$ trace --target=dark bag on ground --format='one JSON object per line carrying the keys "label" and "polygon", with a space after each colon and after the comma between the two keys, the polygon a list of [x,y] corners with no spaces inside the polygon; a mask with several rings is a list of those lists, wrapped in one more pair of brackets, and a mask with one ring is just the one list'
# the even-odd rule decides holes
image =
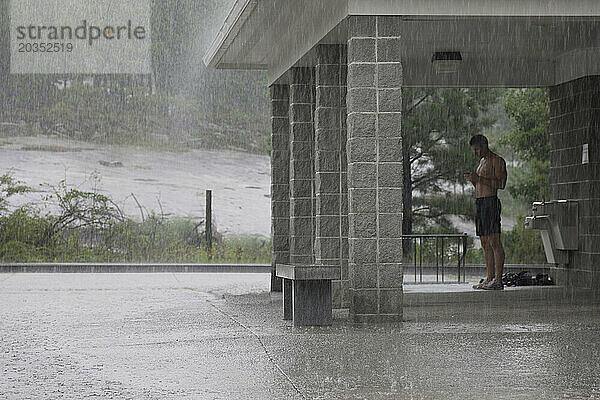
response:
{"label": "dark bag on ground", "polygon": [[522,271],[518,273],[514,273],[510,272],[503,275],[503,284],[506,286],[538,286],[553,285],[554,283],[551,277],[547,274],[539,273],[534,277],[527,271]]}

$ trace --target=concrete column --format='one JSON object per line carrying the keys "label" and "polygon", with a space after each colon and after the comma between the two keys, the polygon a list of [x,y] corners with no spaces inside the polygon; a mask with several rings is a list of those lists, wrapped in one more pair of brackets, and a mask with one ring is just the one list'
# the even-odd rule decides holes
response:
{"label": "concrete column", "polygon": [[[600,76],[589,76],[550,88],[550,129],[551,147],[550,194],[551,200],[571,199],[578,200],[579,226],[579,249],[573,252],[571,262],[567,265],[558,265],[552,272],[558,284],[591,289],[600,290]],[[587,144],[588,161],[584,162],[583,152]]]}
{"label": "concrete column", "polygon": [[402,192],[401,133],[401,102],[402,68],[400,53],[403,43],[401,38],[396,35],[396,23],[387,17],[350,16],[348,20],[348,79],[347,83],[348,139],[347,144],[349,212],[349,251],[350,315],[353,320],[359,322],[401,321],[403,296],[401,255]]}
{"label": "concrete column", "polygon": [[344,261],[342,264],[342,248],[347,249],[347,221],[343,235],[342,230],[342,215],[347,220],[347,196],[343,189],[347,192],[345,143],[346,139],[345,127],[346,111],[345,97],[346,85],[346,45],[318,45],[317,50],[317,60],[315,70],[316,102],[315,121],[315,195],[316,199],[315,220],[315,260],[318,264],[340,266],[343,271],[341,280],[333,281],[333,308],[341,308],[347,305],[347,250],[344,255]]}
{"label": "concrete column", "polygon": [[341,101],[339,110],[341,117],[340,142],[339,146],[340,152],[340,253],[341,279],[339,285],[339,289],[333,291],[333,295],[338,299],[336,305],[341,303],[340,308],[348,308],[350,299],[349,290],[348,254],[349,252],[348,237],[349,233],[348,210],[348,182],[347,173],[348,169],[347,146],[347,109],[346,105],[347,91],[347,44],[341,48],[340,57],[340,93]]}
{"label": "concrete column", "polygon": [[313,110],[314,105],[313,74],[311,68],[291,68],[290,73],[291,78],[290,91],[290,168],[289,176],[290,182],[290,263],[295,265],[310,264],[314,261],[313,247],[314,235],[313,164],[314,127]]}
{"label": "concrete column", "polygon": [[270,89],[271,109],[271,125],[272,129],[271,136],[271,217],[272,257],[271,291],[282,291],[282,280],[275,276],[275,264],[289,264],[290,207],[289,184],[290,155],[289,146],[290,134],[289,111],[289,85],[272,85]]}

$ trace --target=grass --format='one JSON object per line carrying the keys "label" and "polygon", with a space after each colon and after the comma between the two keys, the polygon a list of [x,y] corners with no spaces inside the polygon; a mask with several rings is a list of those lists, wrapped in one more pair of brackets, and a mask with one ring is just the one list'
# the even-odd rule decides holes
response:
{"label": "grass", "polygon": [[215,233],[212,248],[207,248],[202,228],[196,221],[186,217],[180,217],[166,220],[155,215],[149,216],[143,223],[128,219],[102,227],[91,227],[68,228],[55,233],[51,230],[57,218],[49,215],[42,215],[36,210],[22,208],[0,218],[0,262],[128,262],[141,263],[145,262],[192,263],[270,263],[271,255],[271,240],[259,235],[237,235],[225,236]]}

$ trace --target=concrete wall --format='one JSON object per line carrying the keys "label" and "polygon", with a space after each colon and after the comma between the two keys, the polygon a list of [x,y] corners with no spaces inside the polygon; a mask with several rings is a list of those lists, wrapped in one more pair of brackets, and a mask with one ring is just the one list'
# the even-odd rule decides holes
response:
{"label": "concrete wall", "polygon": [[401,109],[402,65],[398,51],[403,39],[398,37],[395,27],[380,17],[370,17],[357,16],[349,18],[347,98],[347,134],[349,221],[349,252],[350,316],[354,321],[363,322],[402,321],[403,292],[402,247],[400,236],[402,220],[402,170]]}
{"label": "concrete wall", "polygon": [[271,139],[271,216],[272,220],[271,231],[273,243],[272,252],[271,291],[282,291],[282,281],[275,276],[276,264],[288,264],[290,259],[289,245],[290,229],[290,203],[289,184],[290,154],[289,150],[290,144],[289,99],[289,85],[272,85],[270,89],[272,134]]}
{"label": "concrete wall", "polygon": [[[600,289],[600,76],[589,76],[550,88],[550,97],[551,169],[550,175],[551,193],[551,200],[570,199],[579,200],[579,249],[573,253],[571,262],[567,265],[560,265],[552,271],[559,284],[567,284],[579,287]],[[582,153],[585,143],[589,149],[589,163],[582,163]]]}
{"label": "concrete wall", "polygon": [[290,187],[290,262],[294,264],[310,264],[314,262],[314,234],[315,230],[314,211],[315,207],[314,190],[314,68],[294,68],[291,70],[292,80],[290,87],[290,169],[289,173]]}
{"label": "concrete wall", "polygon": [[315,108],[315,197],[316,201],[315,214],[315,262],[322,265],[339,265],[341,269],[341,279],[333,282],[333,308],[348,308],[348,210],[347,197],[346,114],[346,83],[347,57],[345,45],[320,45],[317,49],[318,55],[315,69],[316,101]]}

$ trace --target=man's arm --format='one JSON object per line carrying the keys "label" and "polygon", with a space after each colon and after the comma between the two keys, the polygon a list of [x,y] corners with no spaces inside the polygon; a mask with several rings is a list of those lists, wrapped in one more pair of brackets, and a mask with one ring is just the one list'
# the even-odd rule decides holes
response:
{"label": "man's arm", "polygon": [[465,175],[464,173],[464,178],[468,181],[472,183],[472,185],[476,188],[478,176],[476,173],[466,173]]}
{"label": "man's arm", "polygon": [[498,180],[499,184],[498,189],[505,189],[507,181],[507,171],[506,164],[505,160],[501,157],[498,157],[497,162],[497,164],[495,170],[496,179]]}

